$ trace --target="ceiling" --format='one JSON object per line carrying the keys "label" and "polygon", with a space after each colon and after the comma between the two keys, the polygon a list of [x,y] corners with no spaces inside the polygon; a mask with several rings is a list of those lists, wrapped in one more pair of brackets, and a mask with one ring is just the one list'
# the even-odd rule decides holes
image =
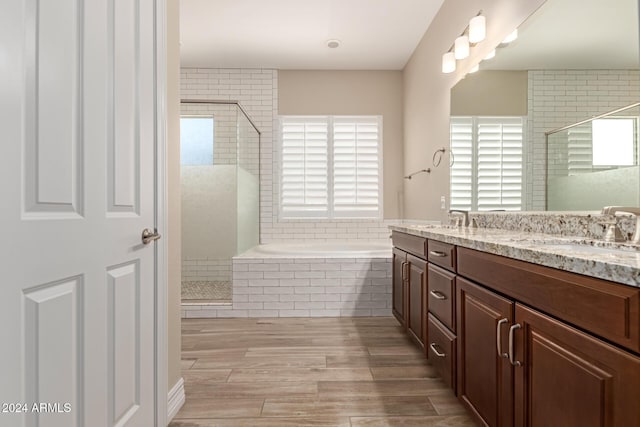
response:
{"label": "ceiling", "polygon": [[497,51],[497,55],[494,59],[482,62],[481,69],[510,70],[563,69],[639,69],[638,0],[548,0],[545,4],[524,23],[519,27],[519,36],[516,41]]}
{"label": "ceiling", "polygon": [[[404,67],[444,0],[180,0],[181,63],[183,67],[304,69],[369,70],[398,70]],[[342,44],[338,49],[329,49],[325,43],[330,39],[339,39]]]}

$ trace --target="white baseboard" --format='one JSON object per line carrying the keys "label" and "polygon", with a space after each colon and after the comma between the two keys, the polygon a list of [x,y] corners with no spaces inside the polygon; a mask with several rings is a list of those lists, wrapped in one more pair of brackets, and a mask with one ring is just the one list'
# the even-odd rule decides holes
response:
{"label": "white baseboard", "polygon": [[167,412],[168,412],[167,419],[169,423],[173,419],[185,402],[185,398],[184,381],[182,377],[178,381],[168,393],[168,397]]}

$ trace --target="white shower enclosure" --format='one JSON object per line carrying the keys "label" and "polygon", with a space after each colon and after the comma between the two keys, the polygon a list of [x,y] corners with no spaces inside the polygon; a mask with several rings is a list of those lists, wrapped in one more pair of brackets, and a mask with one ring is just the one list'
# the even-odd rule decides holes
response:
{"label": "white shower enclosure", "polygon": [[207,300],[220,303],[231,303],[231,258],[259,244],[259,160],[260,132],[240,105],[234,101],[183,100],[181,106],[181,180],[182,202],[182,266],[183,300]]}

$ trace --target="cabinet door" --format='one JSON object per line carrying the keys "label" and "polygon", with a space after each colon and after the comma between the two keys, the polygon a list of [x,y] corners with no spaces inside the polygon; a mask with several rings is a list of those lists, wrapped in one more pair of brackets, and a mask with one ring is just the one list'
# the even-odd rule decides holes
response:
{"label": "cabinet door", "polygon": [[516,309],[516,323],[522,327],[515,332],[515,357],[521,364],[515,371],[515,404],[516,426],[610,427],[625,426],[640,426],[640,409],[637,402],[640,395],[640,358],[619,349],[547,316],[517,304]]}
{"label": "cabinet door", "polygon": [[513,426],[513,369],[507,358],[498,354],[498,343],[502,354],[507,353],[508,331],[513,319],[514,303],[465,279],[458,277],[456,282],[458,363],[457,376],[459,398],[475,417],[480,424],[493,427]]}
{"label": "cabinet door", "polygon": [[408,266],[407,276],[408,294],[408,312],[406,317],[409,334],[421,347],[424,347],[426,327],[426,281],[427,275],[426,273],[427,265],[426,261],[411,255],[407,255]]}
{"label": "cabinet door", "polygon": [[392,312],[393,314],[403,327],[406,327],[405,308],[405,298],[406,294],[405,289],[404,271],[407,258],[407,254],[403,251],[393,247],[392,256],[393,256],[392,283]]}

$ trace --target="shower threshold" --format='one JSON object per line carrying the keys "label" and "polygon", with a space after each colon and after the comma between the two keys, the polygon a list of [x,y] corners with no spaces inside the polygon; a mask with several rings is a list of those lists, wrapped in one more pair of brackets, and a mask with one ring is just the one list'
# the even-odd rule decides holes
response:
{"label": "shower threshold", "polygon": [[232,283],[229,281],[182,281],[181,293],[182,305],[230,305],[232,301]]}

